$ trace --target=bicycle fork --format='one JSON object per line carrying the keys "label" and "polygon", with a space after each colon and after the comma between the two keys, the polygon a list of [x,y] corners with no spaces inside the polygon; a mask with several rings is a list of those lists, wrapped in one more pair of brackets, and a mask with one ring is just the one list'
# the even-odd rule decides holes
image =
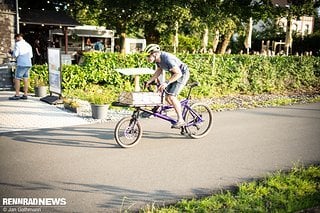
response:
{"label": "bicycle fork", "polygon": [[[190,134],[188,127],[193,126],[197,128],[198,131],[200,128],[199,126],[203,121],[201,114],[199,114],[193,110],[192,109],[190,106],[186,105],[183,108],[183,117],[186,122],[187,122],[185,126],[183,127],[181,127],[181,135]],[[192,119],[187,121],[187,114],[189,113],[188,117],[192,118]]]}
{"label": "bicycle fork", "polygon": [[133,113],[131,117],[131,119],[129,125],[129,126],[134,127],[136,124],[138,120],[140,112],[140,108],[137,108]]}
{"label": "bicycle fork", "polygon": [[132,115],[128,126],[125,131],[125,133],[126,137],[131,138],[136,132],[136,131],[135,127],[138,121],[139,113],[140,113],[140,109],[138,109],[134,111]]}

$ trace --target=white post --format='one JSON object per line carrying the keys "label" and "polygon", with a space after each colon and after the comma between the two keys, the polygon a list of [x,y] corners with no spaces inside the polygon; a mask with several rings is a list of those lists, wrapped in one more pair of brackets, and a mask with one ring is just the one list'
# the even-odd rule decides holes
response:
{"label": "white post", "polygon": [[178,34],[179,24],[177,20],[175,23],[175,29],[174,42],[173,40],[174,46],[173,44],[174,48],[174,53],[178,52],[177,51],[178,45]]}
{"label": "white post", "polygon": [[203,44],[202,43],[203,47],[203,53],[206,53],[207,51],[208,42],[208,38],[209,30],[207,26],[206,27],[204,30],[204,33],[202,42]]}
{"label": "white post", "polygon": [[21,33],[20,32],[19,21],[19,11],[18,0],[16,0],[16,26],[17,24],[16,29],[17,34]]}

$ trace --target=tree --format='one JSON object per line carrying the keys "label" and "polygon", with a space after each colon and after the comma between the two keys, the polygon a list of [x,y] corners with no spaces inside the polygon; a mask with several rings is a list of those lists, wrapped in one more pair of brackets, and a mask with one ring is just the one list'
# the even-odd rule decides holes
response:
{"label": "tree", "polygon": [[[222,44],[221,42],[220,48],[217,52],[224,54],[230,42],[232,35],[237,31],[244,31],[243,21],[248,21],[251,16],[252,10],[253,5],[251,4],[251,0],[245,0],[241,1],[233,0],[194,0],[191,5],[194,16],[199,17],[204,27],[202,30],[205,32],[208,30],[212,32],[213,36],[212,48],[216,51],[220,37],[222,40]],[[206,33],[204,33],[203,44],[205,44],[207,39]],[[203,45],[203,50],[206,51],[207,47]]]}
{"label": "tree", "polygon": [[304,14],[310,14],[314,12],[315,7],[320,4],[318,0],[288,0],[289,7],[276,7],[272,4],[272,0],[192,0],[188,1],[180,0],[166,0],[162,1],[154,0],[116,0],[112,1],[98,0],[52,0],[48,1],[40,0],[35,2],[31,0],[20,1],[22,7],[26,8],[30,7],[39,9],[43,8],[53,10],[65,10],[81,23],[85,24],[105,26],[109,29],[115,30],[120,37],[122,42],[122,50],[124,53],[124,45],[125,39],[128,35],[145,37],[148,43],[159,43],[163,45],[173,45],[174,49],[178,48],[178,38],[183,38],[187,41],[187,37],[200,40],[195,45],[202,43],[202,48],[205,52],[211,43],[213,49],[220,53],[224,53],[230,43],[231,38],[235,32],[242,38],[245,34],[246,22],[247,24],[252,16],[254,22],[261,20],[273,20],[277,17],[285,16],[298,17]]}
{"label": "tree", "polygon": [[[190,3],[190,8],[192,8],[192,12],[194,17],[197,17],[200,21],[199,30],[203,31],[202,36],[202,51],[205,52],[207,51],[207,47],[209,38],[210,30],[212,30],[215,32],[215,36],[219,34],[220,30],[218,26],[218,20],[221,14],[221,8],[220,10],[221,4],[222,4],[220,0],[214,0],[210,1],[204,0],[195,0]],[[217,39],[212,43],[216,44],[218,39],[219,39],[219,36],[214,38]],[[217,47],[213,47],[214,51]]]}
{"label": "tree", "polygon": [[179,32],[181,25],[190,21],[191,17],[190,9],[187,4],[183,1],[163,1],[145,0],[141,9],[144,15],[141,15],[139,20],[137,21],[144,30],[144,34],[146,38],[149,43],[161,43],[174,45],[173,46],[175,50],[178,46],[178,42]]}
{"label": "tree", "polygon": [[111,29],[115,27],[116,31],[120,34],[121,52],[124,53],[125,51],[125,40],[130,24],[136,20],[139,17],[141,10],[140,8],[144,0],[135,0],[137,1],[125,0],[103,1],[99,2],[99,8],[105,8],[103,12],[100,15],[99,20],[100,24],[103,24]]}

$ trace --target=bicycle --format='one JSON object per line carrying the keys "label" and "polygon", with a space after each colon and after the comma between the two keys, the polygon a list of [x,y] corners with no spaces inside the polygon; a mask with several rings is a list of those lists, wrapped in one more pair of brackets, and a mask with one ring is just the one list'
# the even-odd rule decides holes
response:
{"label": "bicycle", "polygon": [[[141,111],[148,113],[155,117],[168,121],[172,124],[176,123],[176,119],[175,119],[163,113],[173,108],[173,106],[161,104],[160,106],[154,105],[135,105],[125,104],[118,102],[113,102],[112,105],[115,106],[126,107],[130,107],[135,108],[131,116],[122,118],[116,125],[114,132],[114,136],[117,143],[123,148],[127,148],[132,147],[139,143],[139,142],[142,137],[142,127],[139,121]],[[212,127],[213,118],[213,114],[208,105],[200,102],[196,103],[190,104],[190,100],[192,88],[193,88],[199,85],[198,81],[187,85],[190,87],[186,98],[180,102],[182,107],[182,112],[186,125],[180,128],[180,134],[189,136],[192,138],[197,139],[205,137],[208,134]],[[162,92],[161,97],[162,103],[164,98],[165,92]],[[151,110],[147,108],[154,106],[158,110]]]}

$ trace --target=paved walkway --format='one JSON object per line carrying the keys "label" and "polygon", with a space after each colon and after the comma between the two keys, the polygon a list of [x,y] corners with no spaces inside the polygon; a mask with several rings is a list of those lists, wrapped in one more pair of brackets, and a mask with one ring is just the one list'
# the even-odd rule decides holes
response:
{"label": "paved walkway", "polygon": [[25,130],[39,129],[46,128],[52,128],[70,126],[85,124],[88,124],[89,122],[74,113],[70,113],[63,110],[53,105],[51,105],[41,101],[39,97],[28,96],[28,100],[17,100],[19,101],[8,100],[9,97],[14,95],[14,91],[0,91],[0,133],[7,132]]}
{"label": "paved walkway", "polygon": [[121,149],[115,141],[113,132],[116,122],[110,122],[59,128],[42,129],[22,132],[13,132],[0,134],[0,203],[1,206],[1,197],[10,198],[66,198],[66,206],[40,206],[41,212],[138,212],[141,207],[147,204],[151,207],[168,203],[185,198],[202,197],[252,179],[261,179],[272,172],[280,170],[284,171],[296,165],[320,164],[320,131],[320,103],[287,106],[285,107],[259,108],[247,110],[239,110],[214,113],[214,126],[207,136],[201,139],[190,139],[180,134],[178,129],[170,129],[170,124],[160,119],[141,119],[141,124],[143,131],[141,142],[131,149]]}

